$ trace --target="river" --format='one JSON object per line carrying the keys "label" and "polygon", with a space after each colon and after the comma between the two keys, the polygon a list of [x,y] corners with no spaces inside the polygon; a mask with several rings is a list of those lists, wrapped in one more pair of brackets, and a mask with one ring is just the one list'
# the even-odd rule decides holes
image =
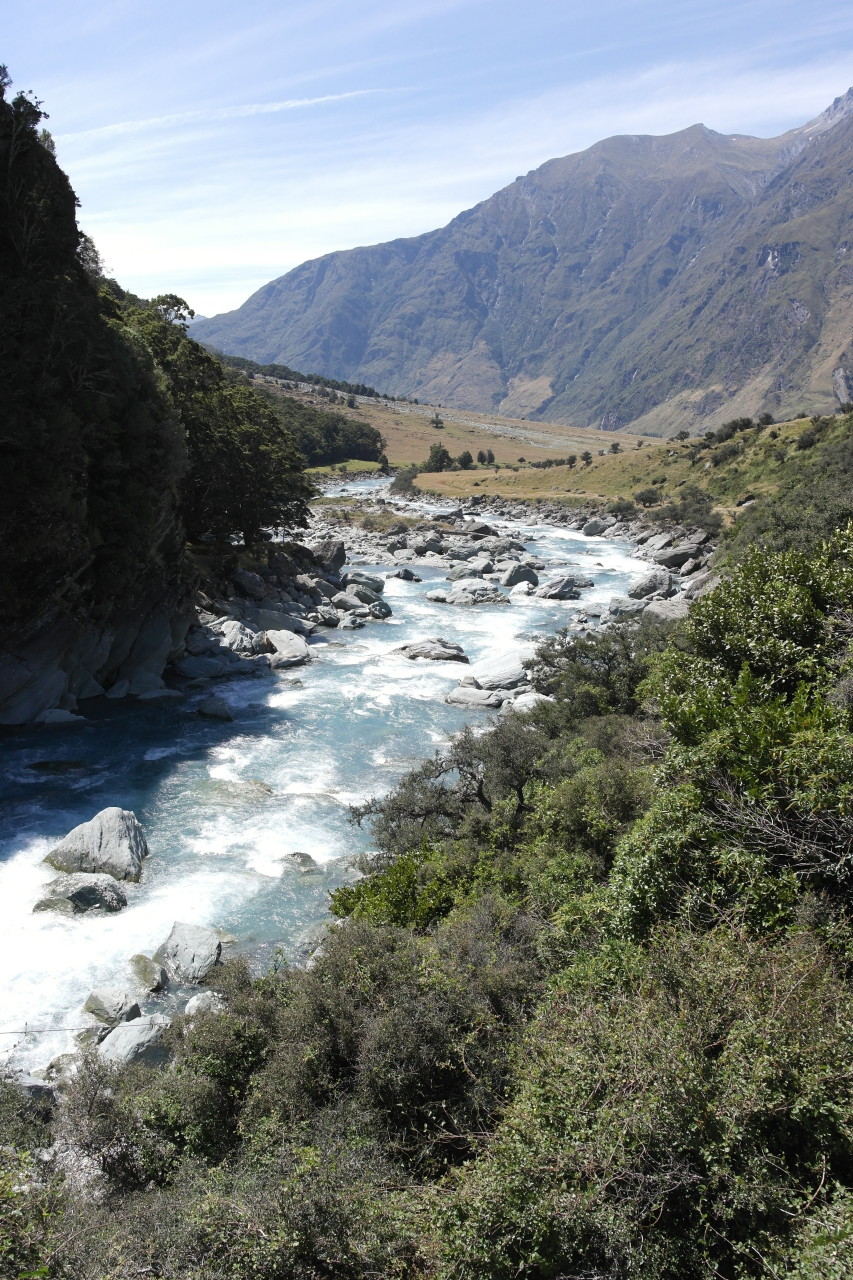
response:
{"label": "river", "polygon": [[[200,692],[179,703],[106,703],[82,726],[23,729],[0,739],[0,1063],[35,1069],[74,1046],[74,1030],[85,1026],[82,1001],[97,986],[135,987],[127,959],[136,952],[153,953],[177,920],[224,928],[259,965],[279,947],[290,960],[305,958],[327,919],[328,892],[349,873],[340,860],[370,848],[370,833],[349,823],[348,806],[390,789],[399,777],[467,723],[488,724],[487,713],[447,705],[443,699],[466,669],[455,663],[411,662],[392,651],[405,642],[438,635],[461,644],[471,661],[525,650],[587,609],[604,606],[648,570],[625,543],[584,536],[558,527],[489,518],[490,523],[519,537],[547,566],[544,581],[572,562],[596,583],[578,603],[524,599],[507,606],[454,607],[428,601],[425,592],[445,583],[443,569],[415,566],[422,584],[389,579],[385,593],[394,617],[356,631],[319,630],[311,640],[312,660],[305,668],[220,681],[216,689],[233,710],[233,724],[203,719],[196,712]],[[74,826],[110,804],[133,810],[144,826],[151,851],[139,886],[129,885],[129,906],[118,915],[63,917],[31,910],[42,886],[57,873],[41,862],[46,852]],[[290,851],[308,852],[321,868],[307,875],[280,861]],[[340,492],[375,494],[385,481],[359,481],[340,486]],[[177,996],[150,997],[144,1008],[169,1010]],[[389,565],[358,565],[387,572]],[[425,512],[443,509],[424,502]]]}

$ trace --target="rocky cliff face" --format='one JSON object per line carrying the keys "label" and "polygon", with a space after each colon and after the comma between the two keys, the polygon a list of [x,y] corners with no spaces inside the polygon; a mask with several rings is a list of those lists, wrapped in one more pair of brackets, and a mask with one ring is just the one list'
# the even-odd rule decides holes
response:
{"label": "rocky cliff face", "polygon": [[331,255],[309,262],[258,290],[239,310],[196,324],[193,335],[230,353],[307,368],[448,405],[616,428],[627,425],[664,432],[745,412],[826,409],[848,390],[848,332],[853,306],[847,232],[853,207],[853,90],[815,120],[774,140],[719,135],[699,124],[668,137],[616,137],[538,168],[434,233]]}

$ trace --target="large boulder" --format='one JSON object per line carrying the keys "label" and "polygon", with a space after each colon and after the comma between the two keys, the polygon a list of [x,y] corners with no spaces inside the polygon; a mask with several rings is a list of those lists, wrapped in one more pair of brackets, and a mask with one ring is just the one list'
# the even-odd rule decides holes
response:
{"label": "large boulder", "polygon": [[221,624],[220,628],[223,644],[234,653],[250,655],[266,651],[266,646],[262,636],[255,630],[236,620],[230,619]]}
{"label": "large boulder", "polygon": [[631,599],[625,596],[619,597],[612,597],[609,602],[609,613],[613,616],[624,616],[642,612],[646,609],[648,601],[641,599]]}
{"label": "large boulder", "polygon": [[333,538],[326,538],[313,545],[311,550],[318,562],[322,564],[324,568],[333,572],[338,572],[345,564],[347,556],[345,544],[341,540]]}
{"label": "large boulder", "polygon": [[406,581],[419,583],[423,580],[409,568],[404,567],[387,575],[390,578],[397,578]]}
{"label": "large boulder", "polygon": [[222,944],[215,931],[207,927],[175,922],[168,938],[155,953],[153,959],[165,967],[171,977],[182,983],[199,983],[220,960]]}
{"label": "large boulder", "polygon": [[[179,674],[188,679],[203,679],[216,678],[225,674],[228,668],[225,662],[207,655],[189,656],[181,659],[175,663],[175,668]],[[112,691],[108,691],[107,697],[112,696]]]}
{"label": "large boulder", "polygon": [[[495,586],[475,579],[471,580],[466,579],[459,583],[446,597],[446,603],[453,605],[471,606],[490,603],[499,604],[510,604],[509,598]],[[429,592],[429,598],[434,598],[433,594]]]}
{"label": "large boulder", "polygon": [[360,570],[355,569],[349,572],[345,578],[345,584],[348,589],[357,586],[364,587],[377,594],[383,592],[385,584],[383,579]]}
{"label": "large boulder", "polygon": [[234,575],[233,581],[235,586],[242,594],[259,600],[264,598],[267,593],[267,586],[257,573],[240,568]]}
{"label": "large boulder", "polygon": [[667,569],[661,567],[652,570],[644,576],[630,588],[627,594],[632,600],[641,600],[655,594],[668,592],[671,588],[671,575]]}
{"label": "large boulder", "polygon": [[680,620],[687,617],[689,609],[688,601],[681,595],[671,599],[661,600],[655,600],[648,604],[646,611],[646,615],[666,621]]}
{"label": "large boulder", "polygon": [[170,1024],[170,1018],[155,1014],[147,1017],[142,1017],[117,1025],[99,1044],[98,1053],[106,1061],[116,1066],[127,1065],[160,1066],[168,1060],[169,1052],[164,1043],[164,1033]]}
{"label": "large boulder", "polygon": [[687,562],[699,556],[701,544],[691,541],[677,546],[656,551],[653,556],[654,562],[668,569],[680,568]]}
{"label": "large boulder", "polygon": [[560,600],[573,600],[580,599],[580,590],[591,587],[595,584],[590,580],[583,579],[573,575],[562,575],[538,587],[534,593],[538,598]]}
{"label": "large boulder", "polygon": [[594,517],[583,525],[581,532],[585,536],[599,536],[605,533],[616,520],[598,517]]}
{"label": "large boulder", "polygon": [[502,715],[512,712],[522,713],[531,710],[542,703],[553,702],[553,698],[534,690],[530,690],[520,694],[515,699],[504,702],[501,711]]}
{"label": "large boulder", "polygon": [[482,579],[483,575],[481,570],[476,568],[469,562],[463,561],[450,569],[446,575],[447,580],[453,582],[466,579]]}
{"label": "large boulder", "polygon": [[114,913],[127,906],[127,894],[115,878],[106,874],[75,873],[60,876],[45,885],[43,896],[35,903],[34,911],[55,911],[70,915],[81,914],[95,910]]}
{"label": "large boulder", "polygon": [[537,574],[529,565],[515,564],[502,573],[500,580],[501,586],[511,588],[523,583],[528,583],[535,587],[539,585],[539,579]]}
{"label": "large boulder", "polygon": [[375,618],[382,620],[386,619],[392,615],[392,609],[384,599],[379,598],[369,605],[370,615]]}
{"label": "large boulder", "polygon": [[337,593],[332,600],[334,607],[340,611],[347,612],[363,608],[363,602],[352,592],[342,592]]}
{"label": "large boulder", "polygon": [[142,1014],[139,1005],[129,993],[118,988],[101,988],[91,993],[83,1005],[84,1011],[90,1014],[100,1022],[113,1026],[139,1018]]}
{"label": "large boulder", "polygon": [[59,871],[76,872],[81,871],[112,876],[117,880],[138,880],[142,874],[142,859],[148,857],[148,844],[135,813],[113,806],[98,813],[88,822],[80,822],[44,859]]}
{"label": "large boulder", "polygon": [[310,655],[308,645],[304,639],[287,630],[276,630],[266,632],[266,638],[274,651],[274,656],[271,665],[277,667],[299,665],[307,661]]}
{"label": "large boulder", "polygon": [[484,659],[471,666],[468,678],[473,679],[480,688],[490,690],[501,689],[512,689],[529,682],[529,676],[518,655],[504,655],[494,658]]}
{"label": "large boulder", "polygon": [[420,641],[408,643],[393,651],[401,653],[411,660],[424,659],[432,661],[452,661],[468,664],[469,660],[461,646],[439,637],[434,637]]}
{"label": "large boulder", "polygon": [[246,610],[245,623],[249,628],[262,632],[272,630],[287,630],[299,635],[310,635],[314,630],[316,625],[287,610],[283,607],[278,610],[265,609],[251,610]]}

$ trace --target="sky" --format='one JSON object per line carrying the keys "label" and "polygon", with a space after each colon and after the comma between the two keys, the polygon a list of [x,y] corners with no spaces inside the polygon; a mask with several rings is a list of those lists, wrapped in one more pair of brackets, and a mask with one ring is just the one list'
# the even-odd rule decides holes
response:
{"label": "sky", "polygon": [[774,136],[809,120],[853,84],[853,6],[840,0],[796,0],[650,0],[642,5],[633,0],[434,0],[258,0],[246,9],[220,0],[100,0],[42,0],[41,5],[6,0],[0,51],[17,90],[32,90],[45,106],[58,157],[80,200],[79,220],[122,285],[145,297],[177,292],[201,315],[235,308],[262,284],[323,253],[430,231],[552,157],[570,154],[612,134],[667,133],[701,122],[721,132]]}

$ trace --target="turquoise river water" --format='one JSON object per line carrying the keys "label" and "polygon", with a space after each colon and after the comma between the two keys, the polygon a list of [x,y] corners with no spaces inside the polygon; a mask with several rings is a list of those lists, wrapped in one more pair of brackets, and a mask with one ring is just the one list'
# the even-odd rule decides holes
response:
{"label": "turquoise river water", "polygon": [[[216,690],[232,708],[234,723],[202,719],[195,710],[202,693],[176,704],[110,704],[83,726],[25,729],[0,739],[0,1064],[37,1068],[73,1046],[74,1031],[86,1024],[80,1005],[92,988],[112,985],[134,990],[127,959],[136,952],[153,953],[177,920],[222,927],[261,966],[278,946],[293,961],[305,956],[328,919],[328,893],[346,873],[339,859],[370,848],[370,832],[349,823],[348,806],[390,789],[399,777],[469,722],[487,727],[489,714],[447,705],[443,699],[465,670],[456,663],[411,662],[392,651],[406,641],[438,635],[462,644],[472,663],[490,656],[530,651],[537,640],[624,591],[647,569],[625,543],[585,537],[558,527],[488,519],[519,538],[547,565],[544,581],[568,564],[578,565],[595,583],[577,603],[524,599],[507,606],[453,607],[427,601],[425,592],[444,582],[444,569],[416,567],[422,584],[389,579],[385,592],[394,616],[356,631],[321,630],[311,639],[312,662],[300,669],[221,681]],[[151,850],[141,884],[129,888],[129,906],[118,915],[68,918],[31,910],[43,884],[55,874],[41,859],[68,830],[110,804],[133,810],[144,825]],[[280,859],[295,849],[311,854],[321,870],[303,875]],[[343,487],[352,492],[376,492],[377,482],[357,482]]]}

